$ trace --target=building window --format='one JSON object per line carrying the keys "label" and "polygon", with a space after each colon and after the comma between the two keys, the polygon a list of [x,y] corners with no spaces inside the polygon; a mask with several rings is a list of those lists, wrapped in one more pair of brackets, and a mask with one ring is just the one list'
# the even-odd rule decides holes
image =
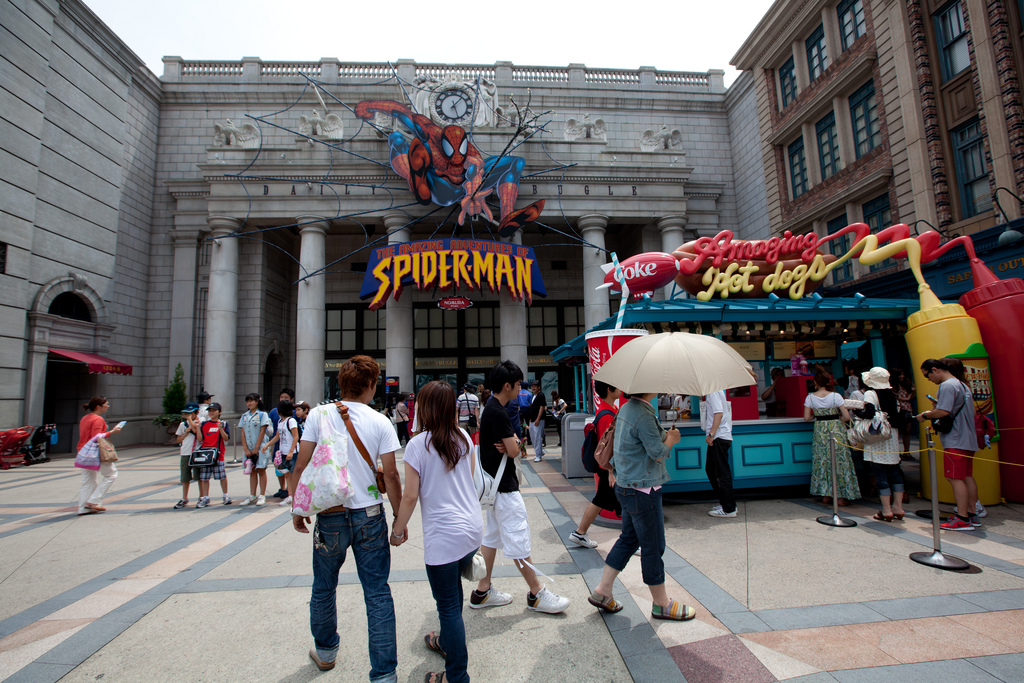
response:
{"label": "building window", "polygon": [[[891,224],[891,213],[888,195],[884,195],[864,204],[863,209],[864,222],[868,225],[872,233],[877,233]],[[896,265],[896,261],[890,257],[880,262],[869,266],[869,272],[874,272],[886,269]]]}
{"label": "building window", "polygon": [[326,352],[367,353],[371,355],[386,348],[385,308],[373,311],[363,307],[353,308],[332,308],[327,310],[326,339]]}
{"label": "building window", "polygon": [[481,307],[475,306],[465,310],[465,346],[470,349],[496,347],[500,347],[500,316],[498,307]]}
{"label": "building window", "polygon": [[791,56],[782,66],[778,71],[780,84],[782,103],[783,109],[797,97],[797,90],[794,61]]}
{"label": "building window", "polygon": [[827,50],[824,38],[823,26],[819,24],[817,28],[805,42],[808,64],[809,80],[813,82],[828,66],[828,61]]}
{"label": "building window", "polygon": [[7,258],[8,244],[0,242],[0,274],[6,274],[6,264]]}
{"label": "building window", "polygon": [[788,147],[788,154],[790,170],[792,193],[794,199],[801,195],[807,191],[807,171],[803,139],[800,137]]}
{"label": "building window", "polygon": [[[852,240],[851,234],[845,234],[840,237],[832,240],[828,243],[831,254],[840,257],[849,252]],[[851,259],[832,270],[833,284],[837,284],[853,280],[853,264]],[[830,235],[848,225],[846,215],[844,214],[828,222],[827,231]]]}
{"label": "building window", "polygon": [[586,331],[585,327],[584,310],[582,306],[568,305],[564,302],[558,302],[553,305],[535,304],[529,308],[527,320],[528,338],[528,346],[537,348],[549,352],[558,346],[573,339]]}
{"label": "building window", "polygon": [[873,81],[870,81],[850,96],[849,100],[856,154],[858,159],[882,143]]}
{"label": "building window", "polygon": [[935,19],[937,36],[942,54],[941,62],[943,82],[949,81],[970,66],[967,34],[964,22],[960,1],[957,0],[935,15]]}
{"label": "building window", "polygon": [[414,349],[418,350],[425,349],[451,349],[459,347],[458,334],[458,312],[453,310],[443,310],[435,306],[431,308],[414,308]]}
{"label": "building window", "polygon": [[984,138],[981,131],[980,121],[975,120],[952,131],[953,142],[956,149],[956,172],[962,208],[962,218],[967,218],[988,211],[993,207],[989,181],[989,174],[984,151]]}
{"label": "building window", "polygon": [[840,167],[840,158],[834,112],[832,112],[816,123],[817,142],[820,162],[822,180],[826,179],[837,172]]}
{"label": "building window", "polygon": [[865,33],[865,24],[862,0],[842,0],[837,7],[837,11],[841,34],[842,48],[845,52],[856,39]]}

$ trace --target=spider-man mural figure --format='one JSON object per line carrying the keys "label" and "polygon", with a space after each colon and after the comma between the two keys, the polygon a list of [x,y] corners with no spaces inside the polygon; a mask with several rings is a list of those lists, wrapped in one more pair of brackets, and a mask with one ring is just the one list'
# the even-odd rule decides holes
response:
{"label": "spider-man mural figure", "polygon": [[519,180],[524,167],[524,159],[513,156],[500,156],[483,159],[481,153],[470,141],[465,130],[458,125],[438,126],[427,117],[414,113],[408,106],[392,101],[363,101],[356,105],[355,114],[363,120],[373,120],[376,111],[393,116],[414,135],[411,140],[397,130],[388,137],[392,169],[407,181],[418,202],[424,205],[435,203],[442,206],[450,206],[458,202],[462,205],[457,224],[462,225],[466,217],[482,215],[493,222],[493,216],[485,200],[492,190],[496,190],[500,203],[499,236],[509,237],[526,224],[536,220],[544,207],[544,199],[514,211],[519,189]]}

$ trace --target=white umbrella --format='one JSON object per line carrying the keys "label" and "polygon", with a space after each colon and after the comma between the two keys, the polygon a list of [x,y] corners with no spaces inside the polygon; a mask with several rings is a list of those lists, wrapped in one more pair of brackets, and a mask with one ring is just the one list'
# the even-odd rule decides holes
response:
{"label": "white umbrella", "polygon": [[675,332],[638,337],[626,343],[599,369],[593,378],[631,393],[674,393],[692,395],[704,395],[728,388],[752,385],[755,381],[755,375],[746,360],[726,343],[714,337],[681,332]]}

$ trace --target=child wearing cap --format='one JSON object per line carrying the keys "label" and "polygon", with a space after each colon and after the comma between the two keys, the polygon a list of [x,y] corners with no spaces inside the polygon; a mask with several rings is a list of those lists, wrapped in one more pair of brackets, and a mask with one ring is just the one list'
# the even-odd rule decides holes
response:
{"label": "child wearing cap", "polygon": [[209,404],[208,411],[209,419],[199,425],[199,435],[201,448],[218,448],[218,463],[200,469],[200,479],[199,483],[201,497],[196,507],[205,508],[210,504],[209,497],[210,479],[220,480],[223,494],[223,505],[230,505],[232,501],[228,494],[228,483],[224,464],[225,442],[228,436],[224,428],[226,424],[220,421],[221,406],[218,402]]}
{"label": "child wearing cap", "polygon": [[196,436],[199,432],[199,422],[197,416],[199,405],[194,402],[188,402],[182,411],[182,420],[179,424],[176,433],[176,439],[180,447],[180,482],[182,486],[182,497],[174,507],[174,509],[182,509],[187,505],[190,485],[191,481],[200,481],[200,468],[190,467],[189,460],[195,446]]}

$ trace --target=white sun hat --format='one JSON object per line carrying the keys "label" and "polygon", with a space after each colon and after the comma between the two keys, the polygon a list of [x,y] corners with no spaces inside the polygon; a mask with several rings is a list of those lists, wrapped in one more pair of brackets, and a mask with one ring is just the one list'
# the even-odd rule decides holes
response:
{"label": "white sun hat", "polygon": [[892,389],[889,381],[890,373],[884,368],[875,366],[868,371],[862,373],[862,377],[865,384],[872,389]]}

